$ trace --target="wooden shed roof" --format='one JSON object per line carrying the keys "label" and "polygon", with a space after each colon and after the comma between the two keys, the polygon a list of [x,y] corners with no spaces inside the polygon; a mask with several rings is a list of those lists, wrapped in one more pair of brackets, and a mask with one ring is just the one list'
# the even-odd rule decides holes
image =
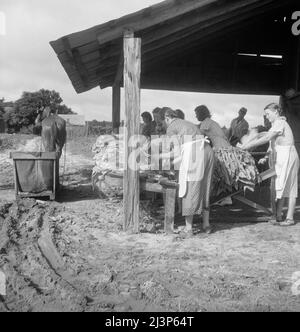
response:
{"label": "wooden shed roof", "polygon": [[[68,35],[50,43],[77,92],[81,93],[98,86],[102,88],[110,87],[122,81],[123,55],[123,35],[126,30],[133,31],[135,36],[142,38],[142,88],[173,89],[193,91],[209,91],[214,90],[214,81],[218,81],[217,75],[207,84],[195,86],[194,82],[187,77],[180,86],[180,81],[173,85],[174,77],[180,77],[185,69],[186,77],[189,72],[195,73],[194,66],[200,70],[197,75],[203,74],[203,79],[209,80],[215,67],[213,61],[214,55],[217,51],[223,60],[228,58],[226,64],[224,60],[223,77],[227,75],[224,68],[233,62],[232,73],[236,65],[233,60],[239,52],[251,52],[263,54],[283,54],[287,46],[284,35],[278,32],[291,33],[286,21],[278,22],[273,18],[284,14],[287,9],[296,4],[299,0],[168,0],[121,18],[86,30]],[[272,65],[274,76],[280,70],[278,60],[271,59],[264,67],[266,73]],[[267,92],[268,81],[264,86],[255,86],[263,92]],[[275,93],[282,87],[272,86],[269,90]],[[200,54],[204,48],[210,49],[211,53]],[[206,67],[208,62],[212,62],[210,73]],[[268,16],[267,21],[263,19],[271,12],[275,14],[272,17]],[[230,89],[220,87],[220,91],[229,92]],[[240,81],[241,91],[252,89],[245,86],[244,90]],[[266,38],[259,41],[259,47],[254,41],[262,38]],[[235,43],[239,33],[239,46]],[[224,86],[228,87],[229,81],[224,82]],[[182,60],[178,66],[178,57]],[[231,57],[233,49],[236,53]],[[187,59],[195,59],[190,63]],[[243,30],[244,36],[240,37]],[[221,62],[216,57],[215,61]],[[278,39],[273,37],[277,34]],[[279,28],[277,23],[281,23]]]}

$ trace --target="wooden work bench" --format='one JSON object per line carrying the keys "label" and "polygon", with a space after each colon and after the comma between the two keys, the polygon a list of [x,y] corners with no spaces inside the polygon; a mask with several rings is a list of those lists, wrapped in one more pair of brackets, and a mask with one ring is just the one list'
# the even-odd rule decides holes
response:
{"label": "wooden work bench", "polygon": [[[150,180],[143,176],[140,176],[140,192],[144,192],[159,193],[163,194],[165,198],[165,212],[164,229],[166,233],[172,233],[174,230],[174,225],[175,213],[176,201],[177,197],[178,185],[175,181],[171,181],[166,178],[161,178],[159,182],[154,182],[154,180]],[[111,183],[116,187],[123,188],[123,175],[119,173],[110,173],[105,176],[109,178]]]}
{"label": "wooden work bench", "polygon": [[[164,231],[167,233],[173,233],[174,231],[175,212],[177,195],[178,191],[178,183],[174,181],[171,181],[166,178],[161,178],[159,182],[155,182],[146,178],[147,177],[140,176],[140,192],[144,192],[161,193],[165,196],[165,208]],[[243,190],[241,190],[236,192],[229,195],[224,195],[220,197],[211,200],[211,206],[226,198],[227,197],[231,197],[235,199],[252,208],[264,211],[267,215],[271,216],[274,212],[274,211],[256,203],[246,198],[243,194]],[[110,173],[105,176],[111,178],[114,186],[119,187],[123,187],[123,175],[116,173]],[[259,175],[258,180],[258,185],[265,181],[269,179],[273,179],[275,175],[275,170],[272,168],[263,173]]]}

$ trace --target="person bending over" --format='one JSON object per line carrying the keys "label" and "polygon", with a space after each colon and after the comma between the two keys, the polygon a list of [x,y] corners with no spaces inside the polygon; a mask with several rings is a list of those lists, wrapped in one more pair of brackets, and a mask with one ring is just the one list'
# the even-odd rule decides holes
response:
{"label": "person bending over", "polygon": [[[174,163],[178,165],[179,169],[179,197],[182,197],[182,214],[185,218],[186,224],[186,232],[192,234],[193,222],[194,215],[203,215],[203,229],[206,233],[211,234],[212,230],[209,219],[210,215],[209,211],[209,207],[212,177],[214,168],[214,155],[211,147],[199,130],[195,124],[178,118],[176,111],[169,109],[165,113],[165,121],[167,129],[167,136],[172,138],[172,140],[177,142],[178,146],[173,151],[175,155]],[[169,158],[170,154],[166,153],[161,157]]]}

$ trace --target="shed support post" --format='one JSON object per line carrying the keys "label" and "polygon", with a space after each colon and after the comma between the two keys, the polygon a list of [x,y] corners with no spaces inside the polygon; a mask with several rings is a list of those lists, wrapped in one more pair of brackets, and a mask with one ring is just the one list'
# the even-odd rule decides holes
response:
{"label": "shed support post", "polygon": [[140,86],[141,64],[141,38],[134,38],[133,32],[128,32],[124,34],[124,78],[125,100],[125,160],[124,183],[124,231],[129,231],[135,233],[139,233],[139,195],[140,191],[139,172],[139,166],[135,157],[132,158],[137,146],[137,142],[132,141],[134,136],[139,135],[140,119]]}
{"label": "shed support post", "polygon": [[121,102],[121,90],[120,85],[114,85],[112,88],[112,112],[113,132],[115,133],[119,133],[120,122]]}

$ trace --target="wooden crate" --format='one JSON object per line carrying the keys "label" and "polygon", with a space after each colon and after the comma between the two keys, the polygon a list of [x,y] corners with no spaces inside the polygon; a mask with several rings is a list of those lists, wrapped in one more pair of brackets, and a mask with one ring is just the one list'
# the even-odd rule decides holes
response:
{"label": "wooden crate", "polygon": [[50,200],[55,200],[59,182],[59,159],[56,152],[12,152],[10,156],[14,164],[14,178],[16,198],[30,198],[47,197],[49,196]]}

